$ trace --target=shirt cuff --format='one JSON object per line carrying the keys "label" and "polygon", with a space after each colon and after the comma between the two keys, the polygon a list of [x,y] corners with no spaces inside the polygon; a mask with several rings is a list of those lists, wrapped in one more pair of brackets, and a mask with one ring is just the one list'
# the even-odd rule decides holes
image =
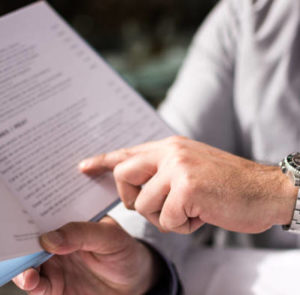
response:
{"label": "shirt cuff", "polygon": [[157,283],[153,288],[146,293],[146,295],[183,295],[183,292],[179,278],[176,268],[173,263],[166,258],[163,254],[154,247],[144,241],[138,240],[141,242],[146,246],[159,257],[161,261],[162,267],[163,268],[161,272],[162,274]]}

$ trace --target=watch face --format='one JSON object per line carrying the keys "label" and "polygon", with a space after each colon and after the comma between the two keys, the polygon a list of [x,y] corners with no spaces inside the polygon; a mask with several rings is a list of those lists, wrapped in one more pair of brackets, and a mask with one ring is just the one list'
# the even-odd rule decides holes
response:
{"label": "watch face", "polygon": [[295,153],[293,154],[292,154],[287,157],[287,161],[290,165],[298,170],[299,168],[300,170],[300,153]]}
{"label": "watch face", "polygon": [[293,157],[293,161],[295,164],[300,166],[300,153],[298,153]]}

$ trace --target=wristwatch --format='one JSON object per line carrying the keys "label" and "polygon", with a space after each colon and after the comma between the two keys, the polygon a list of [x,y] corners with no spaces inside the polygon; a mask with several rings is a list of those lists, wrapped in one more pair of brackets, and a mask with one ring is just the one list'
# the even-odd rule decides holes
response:
{"label": "wristwatch", "polygon": [[[281,168],[282,172],[288,176],[296,187],[300,187],[300,153],[298,152],[290,154],[279,163],[279,165]],[[288,225],[283,225],[283,229],[289,231],[289,232],[298,233],[300,234],[300,190],[299,188],[295,206],[292,220],[290,224]]]}

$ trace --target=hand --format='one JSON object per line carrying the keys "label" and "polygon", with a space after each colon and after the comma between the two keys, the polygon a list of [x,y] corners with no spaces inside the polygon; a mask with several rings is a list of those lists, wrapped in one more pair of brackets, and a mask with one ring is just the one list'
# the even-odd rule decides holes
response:
{"label": "hand", "polygon": [[106,217],[99,223],[71,223],[54,232],[41,236],[41,244],[47,251],[56,255],[40,267],[40,270],[28,270],[14,279],[17,286],[26,291],[31,295],[55,295],[59,294],[70,295],[79,294],[90,295],[103,294],[107,295],[144,294],[155,282],[158,273],[156,269],[156,261],[149,249],[130,236],[114,221],[110,218]]}
{"label": "hand", "polygon": [[191,233],[205,223],[209,223],[233,231],[249,233],[255,233],[264,231],[275,224],[286,224],[290,222],[297,193],[297,190],[286,176],[282,174],[279,167],[265,166],[239,157],[196,141],[176,136],[160,141],[152,142],[102,155],[83,161],[79,166],[82,172],[93,174],[100,174],[108,170],[113,170],[119,194],[127,208],[136,210],[163,231],[174,231],[180,233]]}

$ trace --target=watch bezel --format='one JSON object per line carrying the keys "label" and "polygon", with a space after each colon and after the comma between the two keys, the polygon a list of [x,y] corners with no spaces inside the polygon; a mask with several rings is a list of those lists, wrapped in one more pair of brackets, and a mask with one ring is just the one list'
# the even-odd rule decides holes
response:
{"label": "watch bezel", "polygon": [[295,156],[299,156],[300,158],[300,154],[299,152],[295,152],[295,153],[290,154],[284,159],[285,165],[286,163],[285,168],[287,168],[287,170],[290,170],[295,174],[300,177],[300,164],[297,164],[294,160]]}
{"label": "watch bezel", "polygon": [[[295,152],[290,154],[283,159],[279,164],[283,173],[285,173],[292,181],[295,186],[299,188],[300,186],[300,164],[297,164],[293,159],[297,156],[298,156],[300,160],[300,154],[299,152]],[[296,233],[300,234],[300,189],[298,189],[298,193],[296,202],[293,215],[292,220],[289,225],[283,225],[282,228],[292,233]]]}

